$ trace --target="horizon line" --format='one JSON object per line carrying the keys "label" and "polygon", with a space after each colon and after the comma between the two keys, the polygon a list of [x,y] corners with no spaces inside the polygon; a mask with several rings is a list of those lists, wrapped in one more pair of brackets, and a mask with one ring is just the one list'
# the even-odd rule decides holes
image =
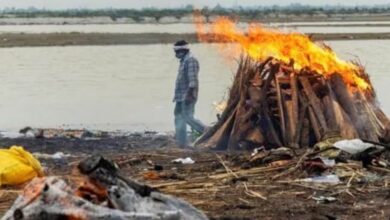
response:
{"label": "horizon line", "polygon": [[346,4],[327,4],[319,5],[309,4],[292,3],[288,4],[282,4],[264,5],[242,6],[221,6],[219,3],[212,7],[206,5],[202,7],[196,7],[191,4],[173,7],[166,7],[152,6],[139,8],[129,7],[99,7],[95,8],[91,7],[79,7],[57,8],[51,8],[32,6],[20,7],[10,6],[0,7],[0,10],[26,10],[49,11],[84,10],[148,10],[152,9],[159,10],[180,9],[184,9],[188,7],[192,7],[194,9],[205,9],[203,8],[213,9],[217,7],[220,7],[224,9],[270,9],[274,7],[286,8],[292,6],[305,8],[353,8],[357,7],[364,8],[371,8],[390,7],[390,3],[374,4],[370,5],[364,4],[356,4],[352,5]]}

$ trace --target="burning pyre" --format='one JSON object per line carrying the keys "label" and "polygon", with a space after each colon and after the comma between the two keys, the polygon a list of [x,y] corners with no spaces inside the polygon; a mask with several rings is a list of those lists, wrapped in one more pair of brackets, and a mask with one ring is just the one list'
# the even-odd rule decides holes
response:
{"label": "burning pyre", "polygon": [[374,90],[368,76],[363,67],[355,63],[342,60],[326,45],[313,42],[309,37],[298,33],[285,33],[275,30],[267,29],[257,25],[251,25],[247,33],[242,32],[235,27],[233,22],[225,18],[220,18],[210,28],[211,33],[206,33],[204,24],[198,23],[198,32],[200,41],[231,43],[236,49],[230,53],[244,54],[241,58],[236,76],[231,89],[226,108],[217,123],[201,137],[196,141],[198,146],[232,150],[252,148],[263,146],[274,147],[287,146],[296,148],[301,147],[312,146],[316,143],[331,138],[353,139],[358,138],[365,140],[377,142],[389,140],[390,121],[378,106]]}

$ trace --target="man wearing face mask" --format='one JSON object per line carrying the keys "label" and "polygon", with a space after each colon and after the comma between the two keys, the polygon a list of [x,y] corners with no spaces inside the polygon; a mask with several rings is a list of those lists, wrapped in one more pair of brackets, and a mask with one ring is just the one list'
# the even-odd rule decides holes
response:
{"label": "man wearing face mask", "polygon": [[197,59],[193,57],[191,53],[187,42],[183,40],[174,43],[174,50],[176,58],[180,59],[180,64],[178,74],[176,79],[174,97],[173,101],[175,102],[175,111],[174,109],[175,123],[176,141],[179,146],[183,148],[188,146],[187,137],[187,123],[194,130],[200,133],[203,133],[206,127],[198,120],[194,118],[194,110],[198,95],[199,83],[198,77],[199,69],[199,63]]}

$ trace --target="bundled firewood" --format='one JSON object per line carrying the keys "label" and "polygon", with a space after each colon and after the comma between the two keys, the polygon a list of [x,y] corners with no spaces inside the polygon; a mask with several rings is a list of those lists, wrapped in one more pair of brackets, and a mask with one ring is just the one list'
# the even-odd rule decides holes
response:
{"label": "bundled firewood", "polygon": [[357,74],[359,78],[364,80],[370,87],[363,89],[346,81],[344,76],[338,73],[323,75],[309,68],[295,69],[293,59],[289,64],[271,57],[265,60],[255,61],[250,58],[242,58],[239,65],[227,102],[227,106],[216,124],[198,139],[195,144],[199,147],[223,150],[235,150],[250,149],[262,146],[271,147],[287,146],[293,148],[309,147],[330,137],[338,137],[348,139],[358,138],[376,142],[389,142],[389,135],[390,121],[378,106],[375,93],[368,76],[362,67]]}

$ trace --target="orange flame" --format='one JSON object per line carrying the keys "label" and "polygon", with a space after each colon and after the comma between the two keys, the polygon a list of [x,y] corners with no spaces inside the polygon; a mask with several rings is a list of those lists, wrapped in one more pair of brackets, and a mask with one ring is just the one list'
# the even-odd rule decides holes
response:
{"label": "orange flame", "polygon": [[307,68],[327,77],[334,73],[338,73],[342,75],[345,82],[351,86],[356,86],[364,90],[371,88],[368,82],[360,77],[361,67],[353,63],[342,60],[329,47],[324,44],[319,44],[314,42],[306,35],[298,33],[285,33],[275,29],[265,28],[258,24],[250,24],[247,34],[236,27],[235,23],[227,18],[223,17],[218,18],[211,26],[208,34],[204,23],[198,18],[201,16],[195,16],[195,21],[199,40],[205,42],[213,41],[214,42],[237,43],[240,49],[235,52],[241,52],[242,50],[253,59],[258,60],[263,60],[271,56],[284,62],[289,63],[292,58],[294,61],[294,69],[299,70]]}

